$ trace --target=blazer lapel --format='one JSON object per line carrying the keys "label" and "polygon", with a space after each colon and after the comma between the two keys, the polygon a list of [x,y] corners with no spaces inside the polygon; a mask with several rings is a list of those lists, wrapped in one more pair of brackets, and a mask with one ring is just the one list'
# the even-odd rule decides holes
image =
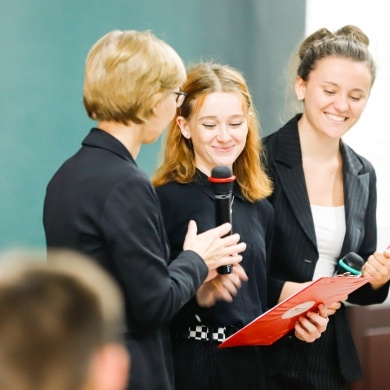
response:
{"label": "blazer lapel", "polygon": [[280,186],[286,197],[298,222],[309,239],[315,247],[317,247],[315,231],[311,210],[306,187],[302,163],[302,157],[296,118],[294,119],[279,133],[277,148],[275,156],[275,168],[280,181]]}
{"label": "blazer lapel", "polygon": [[365,233],[359,230],[355,227],[365,225],[364,220],[369,198],[369,173],[359,174],[363,167],[363,165],[350,148],[341,141],[341,150],[343,158],[344,192],[345,215],[346,223],[346,232],[342,249],[342,254],[357,249],[361,239],[361,235]]}

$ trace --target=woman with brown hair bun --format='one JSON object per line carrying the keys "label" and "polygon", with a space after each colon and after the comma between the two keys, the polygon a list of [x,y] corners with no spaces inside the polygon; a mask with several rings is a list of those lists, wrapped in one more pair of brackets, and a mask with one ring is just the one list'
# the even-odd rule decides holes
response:
{"label": "woman with brown hair bun", "polygon": [[[364,305],[383,302],[387,298],[390,275],[390,251],[376,252],[377,229],[376,224],[376,177],[373,165],[345,144],[342,138],[359,120],[366,106],[376,74],[375,64],[368,48],[369,38],[357,27],[348,25],[335,32],[322,28],[307,37],[299,47],[295,86],[296,99],[301,104],[300,111],[279,130],[264,139],[268,172],[274,184],[274,192],[269,198],[275,210],[275,239],[273,244],[269,278],[269,304],[273,306],[305,286],[309,282],[323,276],[333,276],[336,270],[338,260],[350,252],[355,252],[366,261],[362,275],[374,277],[371,281],[347,297],[349,302]],[[311,344],[293,342],[285,348],[270,347],[267,361],[270,366],[268,384],[269,389],[311,389],[319,390],[346,389],[347,383],[360,380],[362,373],[343,303],[339,302],[328,308],[330,322],[327,330],[319,340]]]}

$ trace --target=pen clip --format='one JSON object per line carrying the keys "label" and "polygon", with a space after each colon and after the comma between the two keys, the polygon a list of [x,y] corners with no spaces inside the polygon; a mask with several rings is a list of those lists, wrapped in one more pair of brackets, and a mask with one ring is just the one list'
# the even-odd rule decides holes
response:
{"label": "pen clip", "polygon": [[351,272],[344,272],[346,273],[336,275],[336,277],[348,277],[355,276],[357,275],[352,275]]}

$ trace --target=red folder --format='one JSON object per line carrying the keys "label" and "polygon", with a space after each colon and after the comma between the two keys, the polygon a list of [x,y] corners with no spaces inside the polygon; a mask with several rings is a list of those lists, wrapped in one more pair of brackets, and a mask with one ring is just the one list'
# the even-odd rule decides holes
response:
{"label": "red folder", "polygon": [[257,345],[270,345],[293,329],[298,318],[309,311],[316,311],[319,304],[324,303],[325,306],[341,300],[352,292],[370,281],[371,277],[341,276],[323,277],[318,279],[280,303],[257,318],[220,344],[219,348],[238,346]]}

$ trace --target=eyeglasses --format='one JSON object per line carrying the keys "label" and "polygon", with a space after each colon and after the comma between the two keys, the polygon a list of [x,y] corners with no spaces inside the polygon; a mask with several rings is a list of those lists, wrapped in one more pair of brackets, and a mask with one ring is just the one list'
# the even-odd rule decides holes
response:
{"label": "eyeglasses", "polygon": [[183,103],[187,95],[187,93],[183,92],[174,92],[172,93],[176,94],[176,107],[179,108]]}

